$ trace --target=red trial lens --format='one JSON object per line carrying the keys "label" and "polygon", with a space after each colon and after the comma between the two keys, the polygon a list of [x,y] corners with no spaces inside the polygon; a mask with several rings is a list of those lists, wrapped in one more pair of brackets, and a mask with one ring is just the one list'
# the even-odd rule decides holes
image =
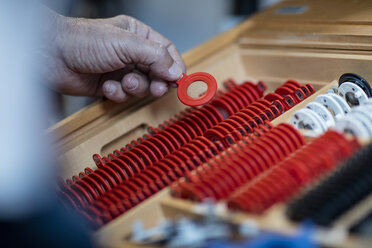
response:
{"label": "red trial lens", "polygon": [[[204,104],[208,102],[215,96],[217,89],[217,83],[214,77],[208,73],[202,72],[197,72],[189,75],[183,74],[182,78],[176,82],[178,85],[177,91],[177,95],[180,101],[184,104],[190,106],[199,106]],[[188,95],[187,90],[190,85],[196,81],[200,81],[204,82],[207,86],[207,91],[199,97],[192,97]]]}

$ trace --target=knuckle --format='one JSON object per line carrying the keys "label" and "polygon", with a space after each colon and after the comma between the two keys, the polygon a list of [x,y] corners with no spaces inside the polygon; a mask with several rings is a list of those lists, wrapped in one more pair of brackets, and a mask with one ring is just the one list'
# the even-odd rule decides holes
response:
{"label": "knuckle", "polygon": [[168,51],[164,46],[160,46],[157,50],[157,54],[156,54],[158,58],[163,58],[163,59],[167,58],[169,54],[168,55]]}
{"label": "knuckle", "polygon": [[135,32],[137,27],[137,21],[138,23],[137,19],[133,18],[134,17],[124,15],[120,15],[122,19],[121,18],[122,22],[123,23],[127,24],[125,25],[127,30],[131,32]]}
{"label": "knuckle", "polygon": [[125,15],[121,14],[111,18],[108,18],[112,20],[112,22],[114,25],[126,30],[130,31],[133,26],[133,22],[134,22],[132,17]]}
{"label": "knuckle", "polygon": [[128,19],[129,17],[125,15],[121,14],[114,17],[114,18],[120,21],[123,21]]}

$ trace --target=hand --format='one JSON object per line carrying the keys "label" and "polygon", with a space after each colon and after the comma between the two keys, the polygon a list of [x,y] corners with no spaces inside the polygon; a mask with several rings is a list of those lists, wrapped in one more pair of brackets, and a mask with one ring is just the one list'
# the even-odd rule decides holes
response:
{"label": "hand", "polygon": [[50,13],[51,25],[49,31],[54,34],[48,38],[49,47],[42,49],[42,54],[45,60],[45,76],[51,88],[65,94],[84,96],[104,96],[116,102],[123,102],[131,95],[143,97],[150,91],[153,95],[159,97],[168,91],[169,82],[177,81],[185,70],[185,66],[179,53],[173,43],[143,23],[131,17],[122,15],[106,19],[90,19],[70,18]]}

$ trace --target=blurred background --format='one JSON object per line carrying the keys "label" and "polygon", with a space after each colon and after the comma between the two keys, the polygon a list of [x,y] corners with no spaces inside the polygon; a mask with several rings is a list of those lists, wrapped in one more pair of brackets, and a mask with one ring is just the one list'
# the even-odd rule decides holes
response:
{"label": "blurred background", "polygon": [[[94,18],[104,18],[122,14],[133,16],[153,28],[173,42],[182,53],[194,47],[220,33],[231,28],[250,15],[257,11],[268,7],[282,0],[170,0],[73,0],[57,1],[45,0],[44,4],[62,15],[77,17]],[[49,92],[55,100],[53,115],[49,119],[50,126],[96,100],[91,98],[83,97],[63,96],[53,92]]]}

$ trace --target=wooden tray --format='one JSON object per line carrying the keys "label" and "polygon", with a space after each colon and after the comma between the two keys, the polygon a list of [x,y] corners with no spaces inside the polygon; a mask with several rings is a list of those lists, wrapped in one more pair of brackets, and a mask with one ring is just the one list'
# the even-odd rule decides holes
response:
{"label": "wooden tray", "polygon": [[[246,20],[234,28],[189,51],[182,56],[190,73],[203,70],[214,75],[220,85],[226,79],[230,77],[240,81],[247,79],[254,81],[263,80],[268,84],[270,92],[288,79],[297,80],[302,83],[312,83],[319,92],[326,91],[344,72],[354,72],[372,81],[372,1],[356,1],[340,0],[316,1],[294,0],[284,2]],[[60,151],[59,161],[61,176],[66,179],[88,167],[96,168],[92,158],[93,153],[106,155],[113,150],[126,144],[145,133],[148,126],[156,126],[186,107],[178,101],[174,89],[159,100],[150,97],[143,99],[133,99],[123,104],[116,104],[109,101],[101,101],[93,104],[68,117],[47,130],[48,134],[54,138]],[[100,244],[111,247],[128,245],[124,238],[130,232],[133,221],[137,219],[144,221],[146,227],[154,225],[166,214],[170,216],[183,212],[192,213],[190,203],[171,199],[167,188],[160,192],[97,231],[95,236]],[[290,112],[274,120],[275,124],[287,121],[290,116]],[[299,7],[306,8],[303,13],[292,13]],[[302,108],[303,102],[292,110]],[[194,94],[201,90],[194,89]],[[164,201],[164,208],[159,202]]]}

